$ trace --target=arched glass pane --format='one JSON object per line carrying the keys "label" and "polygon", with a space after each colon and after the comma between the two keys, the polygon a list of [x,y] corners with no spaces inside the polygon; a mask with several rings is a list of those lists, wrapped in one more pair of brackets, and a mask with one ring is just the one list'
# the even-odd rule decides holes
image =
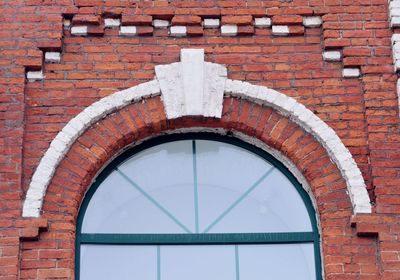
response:
{"label": "arched glass pane", "polygon": [[100,185],[89,202],[84,218],[82,228],[82,233],[219,233],[296,232],[313,231],[305,204],[296,189],[284,174],[261,156],[235,145],[209,140],[181,140],[157,145],[133,155],[114,170]]}

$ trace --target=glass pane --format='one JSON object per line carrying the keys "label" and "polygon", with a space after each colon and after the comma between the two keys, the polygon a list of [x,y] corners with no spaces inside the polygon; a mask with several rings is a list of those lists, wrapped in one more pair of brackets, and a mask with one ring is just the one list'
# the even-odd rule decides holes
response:
{"label": "glass pane", "polygon": [[312,229],[307,210],[300,196],[293,185],[279,170],[274,168],[262,158],[239,147],[219,142],[196,140],[197,151],[198,173],[199,213],[200,228],[204,231],[212,233],[259,232],[313,231]]}
{"label": "glass pane", "polygon": [[315,273],[314,251],[313,244],[283,244],[275,245],[240,245],[238,250],[239,260],[240,280],[252,280],[264,278],[266,279],[281,280],[290,280],[294,279],[299,280],[316,280]]}
{"label": "glass pane", "polygon": [[157,146],[137,154],[124,163],[119,168],[119,172],[115,171],[98,187],[88,206],[83,223],[82,232],[89,233],[182,233],[194,230],[192,146],[192,141],[178,141]]}
{"label": "glass pane", "polygon": [[155,246],[138,246],[104,245],[81,245],[81,252],[80,275],[80,280],[109,280],[111,279],[126,280],[138,279],[143,280],[153,280],[157,279],[157,250]]}
{"label": "glass pane", "polygon": [[234,246],[161,246],[160,254],[161,266],[161,280],[167,280],[235,280],[235,257]]}
{"label": "glass pane", "polygon": [[208,232],[212,233],[222,232],[226,233],[233,232],[291,232],[312,231],[312,227],[307,210],[300,196],[291,183],[279,170],[274,169],[266,179],[256,188],[250,193],[236,206],[217,224]]}

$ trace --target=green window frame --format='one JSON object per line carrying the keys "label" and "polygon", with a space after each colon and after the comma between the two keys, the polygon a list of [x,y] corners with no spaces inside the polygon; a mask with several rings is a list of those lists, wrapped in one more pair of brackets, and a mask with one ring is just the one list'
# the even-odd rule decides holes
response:
{"label": "green window frame", "polygon": [[[80,280],[81,245],[93,244],[100,245],[151,245],[159,247],[163,245],[234,245],[237,252],[237,245],[246,244],[313,244],[314,251],[315,273],[315,279],[322,280],[322,273],[320,249],[320,238],[315,210],[308,194],[289,170],[281,162],[265,151],[257,147],[231,136],[224,136],[212,133],[187,133],[185,134],[176,134],[159,136],[148,140],[143,143],[133,147],[124,152],[110,163],[105,168],[97,177],[85,195],[78,214],[77,222],[75,248],[75,279]],[[305,232],[274,232],[252,233],[195,233],[173,234],[128,234],[106,233],[82,233],[82,226],[84,217],[90,201],[95,192],[101,184],[113,171],[118,170],[118,166],[137,153],[158,145],[181,140],[200,140],[208,140],[220,142],[237,146],[257,155],[264,159],[284,174],[294,187],[300,196],[307,210],[313,231]],[[194,144],[193,149],[196,149]]]}

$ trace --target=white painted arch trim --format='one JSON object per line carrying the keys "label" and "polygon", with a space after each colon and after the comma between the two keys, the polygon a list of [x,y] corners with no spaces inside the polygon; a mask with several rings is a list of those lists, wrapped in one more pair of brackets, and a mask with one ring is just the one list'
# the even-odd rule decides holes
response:
{"label": "white painted arch trim", "polygon": [[[262,86],[258,86],[245,82],[231,80],[226,78],[226,68],[220,65],[203,61],[204,55],[203,50],[182,50],[183,63],[175,63],[164,66],[156,67],[156,79],[122,91],[117,92],[92,104],[67,123],[54,139],[45,153],[32,177],[23,206],[22,217],[39,217],[47,188],[53,177],[57,167],[77,138],[90,126],[109,114],[140,100],[161,94],[167,117],[171,119],[189,115],[199,115],[217,118],[221,118],[223,95],[243,98],[275,109],[292,120],[314,136],[325,148],[340,170],[342,175],[346,182],[348,192],[353,208],[353,213],[371,213],[371,204],[363,177],[352,156],[333,129],[324,122],[312,112],[294,99],[276,91]],[[195,91],[190,85],[202,86]],[[188,70],[188,65],[192,63],[193,67]],[[175,96],[171,96],[173,92],[179,93]],[[202,104],[192,104],[200,101]],[[193,79],[192,84],[189,79]]]}

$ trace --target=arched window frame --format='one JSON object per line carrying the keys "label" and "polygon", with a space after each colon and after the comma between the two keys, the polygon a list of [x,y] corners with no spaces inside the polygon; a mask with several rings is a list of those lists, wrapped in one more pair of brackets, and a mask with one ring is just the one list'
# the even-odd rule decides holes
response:
{"label": "arched window frame", "polygon": [[[314,247],[314,255],[316,280],[322,280],[322,270],[320,246],[320,237],[316,213],[309,195],[298,181],[285,165],[268,153],[260,148],[252,145],[234,137],[224,136],[212,133],[185,133],[159,136],[148,140],[125,151],[104,168],[101,173],[97,176],[85,195],[78,214],[77,223],[75,245],[75,279],[80,280],[81,245],[85,244],[110,245],[216,245],[261,244],[287,244],[312,243]],[[162,144],[180,140],[211,140],[238,146],[263,158],[284,174],[296,189],[302,199],[308,213],[312,228],[312,232],[247,233],[231,233],[167,234],[103,234],[81,233],[83,221],[86,210],[93,195],[101,184],[115,169],[115,168],[134,155],[149,148]]]}

